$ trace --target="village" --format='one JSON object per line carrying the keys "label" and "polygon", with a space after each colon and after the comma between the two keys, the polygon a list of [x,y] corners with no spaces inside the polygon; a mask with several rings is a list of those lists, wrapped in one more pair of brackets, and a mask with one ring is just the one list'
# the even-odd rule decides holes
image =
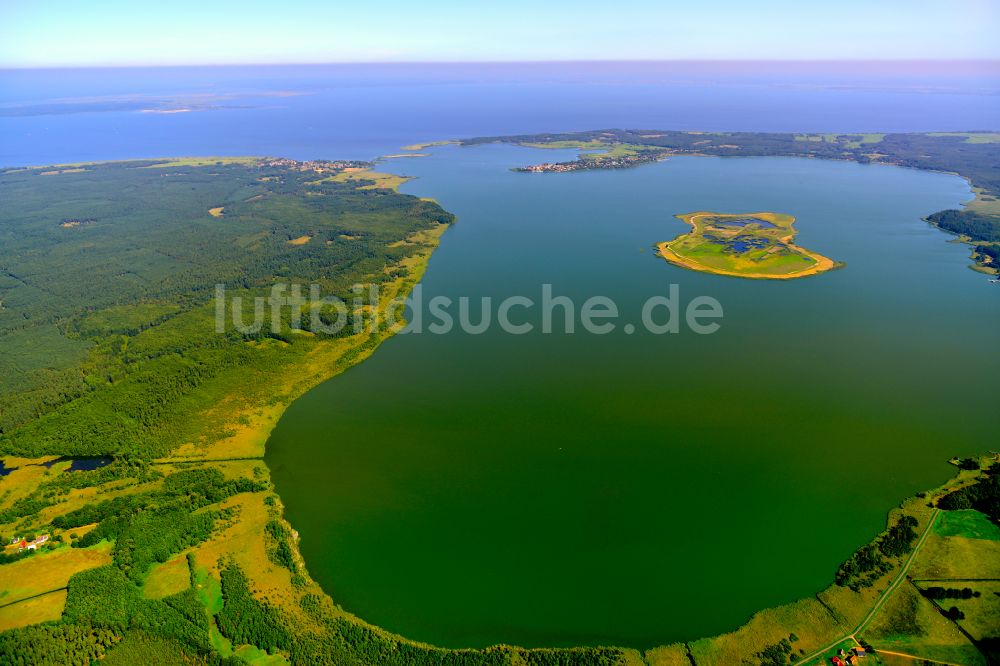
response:
{"label": "village", "polygon": [[514,172],[540,173],[545,172],[567,172],[592,169],[614,169],[629,168],[660,160],[665,157],[665,152],[652,151],[635,154],[630,154],[611,157],[589,157],[567,162],[545,163],[523,167],[513,168]]}
{"label": "village", "polygon": [[364,168],[372,166],[370,162],[355,160],[318,160],[302,161],[285,158],[265,158],[256,163],[257,168],[269,167],[274,168],[287,168],[299,171],[311,171],[319,173],[335,173],[348,168]]}

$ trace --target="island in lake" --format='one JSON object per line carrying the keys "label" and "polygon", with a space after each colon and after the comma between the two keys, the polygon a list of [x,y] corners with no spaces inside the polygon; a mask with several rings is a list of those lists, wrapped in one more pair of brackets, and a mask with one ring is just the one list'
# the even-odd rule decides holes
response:
{"label": "island in lake", "polygon": [[966,132],[823,134],[681,131],[677,130],[606,129],[599,130],[461,139],[458,144],[466,146],[488,143],[506,143],[536,148],[573,149],[580,151],[576,160],[542,163],[514,168],[517,173],[560,173],[592,170],[632,168],[682,155],[725,157],[799,157],[855,161],[862,164],[888,164],[919,169],[957,173],[968,181],[976,197],[960,210],[955,208],[934,212],[924,219],[970,245],[974,270],[997,276],[1000,258],[1000,171],[996,167],[1000,145],[1000,133],[986,131]]}
{"label": "island in lake", "polygon": [[831,259],[793,244],[795,218],[790,215],[772,212],[733,214],[699,211],[675,216],[693,226],[691,231],[657,245],[660,256],[671,263],[686,268],[723,275],[759,279],[787,279],[811,276],[843,265]]}

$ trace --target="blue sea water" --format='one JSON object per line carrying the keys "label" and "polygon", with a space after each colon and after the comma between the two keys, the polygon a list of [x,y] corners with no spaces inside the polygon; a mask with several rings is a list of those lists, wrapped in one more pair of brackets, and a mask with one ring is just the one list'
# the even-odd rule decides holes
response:
{"label": "blue sea water", "polygon": [[1000,65],[995,62],[937,63],[800,63],[596,62],[590,63],[450,64],[408,64],[35,70],[0,70],[0,166],[183,155],[275,155],[291,157],[368,159],[410,143],[458,137],[580,130],[614,127],[725,131],[869,132],[997,129],[1000,125]]}

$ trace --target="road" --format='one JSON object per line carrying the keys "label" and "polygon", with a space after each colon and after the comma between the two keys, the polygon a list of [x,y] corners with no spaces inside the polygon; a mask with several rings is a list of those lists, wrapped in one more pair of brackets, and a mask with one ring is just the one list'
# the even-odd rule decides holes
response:
{"label": "road", "polygon": [[839,638],[826,646],[797,660],[797,663],[807,663],[815,659],[822,657],[824,653],[833,649],[845,641],[850,640],[858,642],[856,637],[868,624],[882,607],[887,599],[899,586],[904,580],[909,569],[930,533],[940,513],[940,509],[935,508],[926,527],[921,534],[909,557],[896,577],[890,585],[877,600],[871,609],[852,632]]}

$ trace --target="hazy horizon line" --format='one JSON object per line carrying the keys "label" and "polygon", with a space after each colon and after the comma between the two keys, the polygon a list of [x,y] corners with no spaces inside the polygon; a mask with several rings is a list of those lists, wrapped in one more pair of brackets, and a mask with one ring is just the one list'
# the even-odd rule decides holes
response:
{"label": "hazy horizon line", "polygon": [[844,64],[953,65],[971,64],[996,66],[1000,75],[1000,58],[758,58],[738,59],[716,58],[677,58],[609,59],[605,58],[579,59],[479,60],[370,60],[255,62],[154,63],[100,63],[49,65],[0,65],[0,71],[74,70],[93,69],[143,69],[237,67],[293,67],[351,66],[452,65],[552,65],[595,64],[701,64],[749,65]]}

